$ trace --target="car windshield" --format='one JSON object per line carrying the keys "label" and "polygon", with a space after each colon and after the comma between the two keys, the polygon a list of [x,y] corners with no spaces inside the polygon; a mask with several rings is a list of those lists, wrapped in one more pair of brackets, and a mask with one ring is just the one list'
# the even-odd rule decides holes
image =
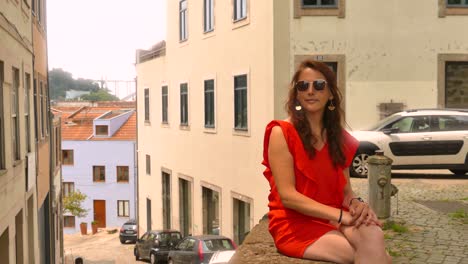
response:
{"label": "car windshield", "polygon": [[229,239],[211,239],[207,240],[204,240],[203,243],[203,247],[204,251],[216,251],[233,250],[235,249],[233,245]]}
{"label": "car windshield", "polygon": [[387,124],[392,122],[395,121],[401,117],[401,114],[396,113],[383,119],[379,121],[378,122],[367,129],[364,130],[371,131],[375,131],[381,128]]}

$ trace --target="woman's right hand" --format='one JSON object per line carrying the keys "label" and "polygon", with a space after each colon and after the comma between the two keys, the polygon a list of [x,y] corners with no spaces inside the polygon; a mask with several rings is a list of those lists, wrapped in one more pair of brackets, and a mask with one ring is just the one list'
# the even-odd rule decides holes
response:
{"label": "woman's right hand", "polygon": [[350,226],[354,225],[355,219],[352,218],[354,217],[350,214],[351,213],[343,210],[342,215],[341,224],[348,226]]}

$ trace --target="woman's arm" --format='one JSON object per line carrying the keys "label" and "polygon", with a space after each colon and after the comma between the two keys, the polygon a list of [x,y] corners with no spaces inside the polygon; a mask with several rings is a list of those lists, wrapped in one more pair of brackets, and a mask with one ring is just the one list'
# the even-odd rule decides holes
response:
{"label": "woman's arm", "polygon": [[347,208],[349,208],[353,221],[357,227],[364,223],[368,225],[373,223],[379,226],[382,226],[382,223],[378,219],[376,215],[373,211],[368,205],[367,203],[363,203],[355,199],[351,203],[351,199],[357,198],[357,196],[352,189],[350,180],[349,167],[343,170],[347,183],[344,189],[344,197],[342,206]]}
{"label": "woman's arm", "polygon": [[[340,209],[335,208],[319,203],[312,199],[298,192],[295,187],[294,161],[292,156],[289,151],[288,146],[280,126],[275,126],[271,132],[268,151],[268,158],[274,179],[281,201],[285,207],[310,216],[333,221],[338,221],[340,214]],[[351,218],[346,212],[343,212],[342,222],[348,225]]]}

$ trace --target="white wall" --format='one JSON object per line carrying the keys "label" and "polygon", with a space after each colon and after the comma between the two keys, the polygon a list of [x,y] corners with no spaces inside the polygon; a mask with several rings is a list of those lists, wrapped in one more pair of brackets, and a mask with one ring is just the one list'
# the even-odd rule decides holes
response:
{"label": "white wall", "polygon": [[[75,182],[75,190],[79,190],[88,196],[83,205],[84,208],[89,209],[87,217],[75,219],[76,229],[64,227],[64,234],[79,232],[79,224],[87,221],[89,229],[93,218],[93,200],[106,200],[106,228],[119,227],[126,221],[131,218],[135,218],[134,184],[135,180],[134,174],[135,170],[135,164],[134,160],[135,154],[134,142],[128,141],[62,141],[62,150],[70,149],[74,150],[74,165],[62,165],[62,172],[63,182]],[[117,217],[117,200],[129,200],[130,208],[130,217]],[[94,183],[92,170],[95,165],[105,166],[105,183]],[[129,166],[129,183],[117,183],[117,166]]]}

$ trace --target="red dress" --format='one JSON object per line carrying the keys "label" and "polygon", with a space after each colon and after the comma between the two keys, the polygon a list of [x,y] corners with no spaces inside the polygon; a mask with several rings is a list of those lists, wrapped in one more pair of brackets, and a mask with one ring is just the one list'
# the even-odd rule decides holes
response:
{"label": "red dress", "polygon": [[269,220],[269,230],[275,242],[277,249],[282,253],[288,256],[302,258],[306,248],[327,232],[337,229],[326,220],[305,215],[291,209],[285,208],[282,203],[277,190],[271,170],[268,157],[268,150],[269,140],[272,128],[276,126],[280,126],[285,137],[290,152],[294,160],[294,169],[296,190],[301,193],[318,202],[337,208],[341,208],[344,196],[343,190],[347,182],[343,172],[351,163],[359,142],[347,132],[343,130],[344,138],[344,152],[346,159],[346,166],[335,168],[329,154],[328,143],[321,150],[317,150],[314,159],[309,159],[301,140],[295,128],[291,123],[284,121],[274,120],[267,125],[264,138],[263,165],[267,166],[263,174],[270,183],[269,205],[270,210],[268,214]]}

